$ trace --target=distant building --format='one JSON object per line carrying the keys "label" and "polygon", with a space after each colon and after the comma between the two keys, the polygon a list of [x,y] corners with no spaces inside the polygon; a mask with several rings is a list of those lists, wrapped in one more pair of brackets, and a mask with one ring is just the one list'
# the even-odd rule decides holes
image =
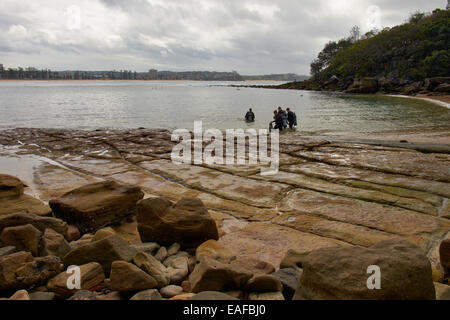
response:
{"label": "distant building", "polygon": [[4,68],[3,64],[0,64],[0,79],[2,79],[3,78]]}
{"label": "distant building", "polygon": [[150,69],[149,72],[149,80],[157,80],[158,78],[158,71],[155,69]]}

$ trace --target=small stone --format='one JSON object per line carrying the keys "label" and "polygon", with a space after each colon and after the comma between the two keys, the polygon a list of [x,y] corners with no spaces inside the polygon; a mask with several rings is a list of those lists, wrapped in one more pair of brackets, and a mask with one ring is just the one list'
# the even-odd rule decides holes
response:
{"label": "small stone", "polygon": [[182,246],[178,243],[173,243],[175,244],[172,244],[169,248],[167,252],[167,256],[169,257],[174,255],[178,253],[181,247]]}
{"label": "small stone", "polygon": [[134,258],[134,263],[140,268],[146,272],[154,278],[155,278],[158,283],[158,288],[166,287],[170,282],[170,277],[168,273],[167,268],[159,261],[152,256],[146,254],[140,251]]}
{"label": "small stone", "polygon": [[64,237],[64,236],[51,229],[46,229],[41,241],[40,255],[43,256],[51,255],[56,256],[62,259],[71,249],[69,244]]}
{"label": "small stone", "polygon": [[168,300],[177,301],[183,301],[190,300],[191,298],[195,296],[195,294],[193,293],[185,293],[173,297]]}
{"label": "small stone", "polygon": [[167,249],[165,247],[161,247],[157,252],[155,255],[155,258],[161,262],[165,260],[167,256]]}
{"label": "small stone", "polygon": [[159,244],[158,244],[154,242],[147,242],[149,243],[135,244],[130,245],[139,252],[142,252],[152,255],[160,248]]}
{"label": "small stone", "polygon": [[22,226],[8,227],[3,230],[0,236],[0,240],[4,245],[11,246],[15,246],[19,250],[31,252],[34,256],[38,256],[39,252],[39,247],[42,233],[31,224],[29,224]]}
{"label": "small stone", "polygon": [[184,280],[189,273],[188,266],[188,258],[186,257],[180,256],[175,259],[171,260],[169,266],[168,264],[167,270],[169,274],[170,280],[172,284],[177,284]]}
{"label": "small stone", "polygon": [[174,255],[170,256],[167,257],[163,262],[163,263],[166,267],[170,266],[173,261],[173,260],[177,259],[181,257],[185,257],[186,259],[190,257],[190,256],[187,252],[183,251],[180,251]]}
{"label": "small stone", "polygon": [[97,300],[97,295],[93,292],[86,290],[81,290],[77,292],[74,295],[67,299],[68,300],[77,300],[81,301],[86,300],[88,301],[93,300]]}
{"label": "small stone", "polygon": [[282,291],[283,287],[279,279],[271,275],[257,275],[248,281],[246,288],[247,292],[273,292]]}
{"label": "small stone", "polygon": [[75,241],[81,238],[81,234],[79,230],[76,226],[72,225],[68,225],[67,234],[67,239],[69,242],[74,241]]}
{"label": "small stone", "polygon": [[114,235],[117,233],[110,227],[108,227],[99,230],[95,233],[93,239],[92,237],[91,242],[93,242],[101,240],[109,236]]}
{"label": "small stone", "polygon": [[249,300],[285,300],[283,294],[280,292],[274,292],[260,293],[254,292],[249,294]]}
{"label": "small stone", "polygon": [[191,286],[189,281],[187,280],[186,280],[181,283],[181,287],[182,287],[184,292],[189,293],[191,292]]}
{"label": "small stone", "polygon": [[215,291],[203,291],[193,296],[190,300],[195,300],[206,301],[210,300],[221,301],[238,300],[238,299],[224,293]]}
{"label": "small stone", "polygon": [[55,299],[55,293],[51,292],[34,292],[29,294],[30,300],[41,301],[50,301]]}
{"label": "small stone", "polygon": [[162,297],[158,290],[154,289],[148,289],[150,290],[141,291],[129,299],[132,300],[142,300],[140,301],[147,300],[162,300]]}
{"label": "small stone", "polygon": [[159,283],[151,276],[145,272],[134,265],[130,263],[123,261],[116,261],[112,263],[111,270],[110,281],[111,279],[111,289],[115,291],[125,292],[130,291],[140,291],[155,288]]}
{"label": "small stone", "polygon": [[165,298],[171,298],[175,296],[179,295],[183,293],[183,288],[179,286],[174,285],[170,285],[165,287],[160,290],[160,294]]}
{"label": "small stone", "polygon": [[8,300],[30,300],[30,297],[27,291],[25,290],[19,290],[11,296]]}

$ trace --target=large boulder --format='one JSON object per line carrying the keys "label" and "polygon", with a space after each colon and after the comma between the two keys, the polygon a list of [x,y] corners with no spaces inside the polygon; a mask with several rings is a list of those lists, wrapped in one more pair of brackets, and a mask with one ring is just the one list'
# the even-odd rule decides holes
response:
{"label": "large boulder", "polygon": [[30,224],[26,225],[4,228],[0,235],[0,240],[4,245],[15,246],[17,249],[30,252],[35,256],[38,256],[39,252],[40,242],[42,234],[40,231]]}
{"label": "large boulder", "polygon": [[124,292],[139,291],[156,288],[158,283],[154,278],[136,266],[130,263],[123,261],[116,261],[112,263],[110,277],[111,283],[110,285],[112,290],[117,291]]}
{"label": "large boulder", "polygon": [[27,263],[33,261],[33,256],[28,252],[21,251],[16,253],[11,254],[0,257],[0,291],[2,290],[15,289],[17,282],[15,271]]}
{"label": "large boulder", "polygon": [[136,208],[136,202],[143,198],[143,192],[137,187],[121,185],[113,181],[105,181],[87,185],[71,191],[65,194],[59,198],[51,201],[49,203],[56,217],[60,218],[78,227],[82,233],[88,233],[109,225],[117,223],[129,216],[135,214]]}
{"label": "large boulder", "polygon": [[37,215],[24,212],[20,212],[22,213],[17,213],[6,215],[0,217],[0,232],[5,228],[9,227],[20,226],[30,224],[43,233],[44,233],[47,228],[51,229],[67,237],[68,227],[67,223],[60,219],[49,217],[42,217]]}
{"label": "large boulder", "polygon": [[[95,262],[90,263],[79,266],[80,270],[80,286],[81,290],[88,290],[93,291],[97,288],[103,283],[105,279],[105,275],[103,270],[100,264]],[[46,286],[48,290],[55,293],[57,297],[65,299],[75,294],[79,289],[69,289],[67,283],[70,277],[74,276],[73,272],[64,271],[60,273],[48,281]]]}
{"label": "large boulder", "polygon": [[24,186],[23,182],[17,178],[9,175],[1,174],[0,175],[0,198],[14,197],[19,196],[23,194]]}
{"label": "large boulder", "polygon": [[[393,239],[380,242],[369,248],[357,247],[346,247],[324,248],[311,252],[303,261],[303,273],[293,300],[309,299],[316,300],[362,299],[367,300],[432,300],[436,298],[432,277],[431,265],[425,253],[417,246],[402,239]],[[377,275],[368,271],[370,266],[379,266],[381,289],[369,289],[367,284],[373,284],[371,277]]]}
{"label": "large boulder", "polygon": [[86,264],[90,262],[96,262],[100,263],[107,274],[110,274],[111,265],[114,261],[121,260],[128,262],[132,261],[137,252],[134,248],[130,247],[127,242],[117,235],[112,235],[101,240],[89,243],[71,250],[64,258],[64,262],[65,266]]}
{"label": "large boulder", "polygon": [[42,216],[50,215],[51,211],[50,207],[39,200],[23,193],[25,185],[22,181],[10,175],[0,174],[0,199],[2,199],[2,205],[0,208],[0,216],[1,216],[18,212],[26,212]]}
{"label": "large boulder", "polygon": [[224,289],[242,289],[253,275],[248,271],[239,267],[224,263],[208,257],[202,257],[198,262],[193,271],[189,277],[192,292],[196,293],[204,291],[220,291]]}
{"label": "large boulder", "polygon": [[15,271],[15,281],[14,288],[20,289],[25,288],[33,287],[37,286],[42,285],[49,279],[60,273],[62,270],[62,266],[61,261],[58,257],[52,256],[47,256],[45,257],[40,257],[36,258],[32,261],[28,262],[24,264]]}
{"label": "large boulder", "polygon": [[178,242],[184,247],[194,247],[209,239],[218,240],[218,232],[216,224],[214,220],[209,214],[201,199],[191,198],[183,198],[175,204],[164,198],[151,198],[140,201],[137,206],[137,211],[138,231],[143,242],[156,242],[162,245],[169,245]]}

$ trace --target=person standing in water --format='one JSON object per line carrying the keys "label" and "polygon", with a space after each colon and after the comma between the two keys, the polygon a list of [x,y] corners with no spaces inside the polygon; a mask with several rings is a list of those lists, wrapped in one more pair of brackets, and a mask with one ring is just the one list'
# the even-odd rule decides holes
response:
{"label": "person standing in water", "polygon": [[282,125],[283,129],[286,129],[287,127],[287,115],[286,111],[285,111],[280,107],[278,107],[278,114],[280,114],[282,121]]}
{"label": "person standing in water", "polygon": [[274,110],[274,122],[273,120],[270,124],[270,132],[272,128],[272,123],[275,123],[275,125],[274,129],[279,129],[280,133],[283,129],[283,123],[282,114],[276,110]]}
{"label": "person standing in water", "polygon": [[292,128],[297,125],[296,120],[296,114],[289,109],[291,108],[287,108],[287,119],[290,129],[294,129]]}
{"label": "person standing in water", "polygon": [[251,107],[247,113],[246,112],[245,118],[246,122],[254,122],[255,120],[255,115],[252,110],[252,109]]}

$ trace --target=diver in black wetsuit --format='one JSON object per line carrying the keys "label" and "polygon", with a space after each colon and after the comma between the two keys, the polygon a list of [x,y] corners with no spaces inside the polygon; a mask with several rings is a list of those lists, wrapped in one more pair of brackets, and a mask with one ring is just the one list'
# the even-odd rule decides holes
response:
{"label": "diver in black wetsuit", "polygon": [[255,120],[255,115],[252,110],[252,109],[251,107],[247,113],[246,112],[245,118],[246,122],[254,122]]}

